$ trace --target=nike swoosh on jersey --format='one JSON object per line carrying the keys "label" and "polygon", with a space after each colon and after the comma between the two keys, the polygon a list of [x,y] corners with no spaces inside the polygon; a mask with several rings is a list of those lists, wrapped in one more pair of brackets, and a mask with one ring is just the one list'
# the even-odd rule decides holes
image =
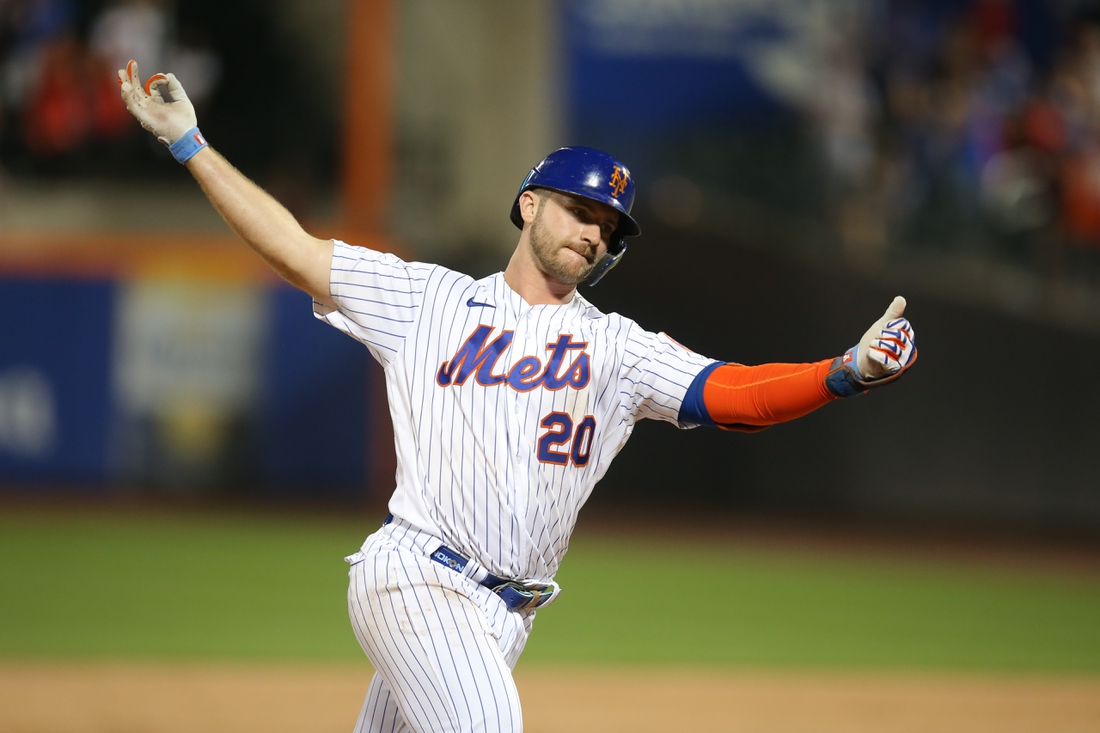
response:
{"label": "nike swoosh on jersey", "polygon": [[495,308],[495,305],[489,303],[485,303],[477,302],[471,297],[467,302],[467,307],[484,307]]}

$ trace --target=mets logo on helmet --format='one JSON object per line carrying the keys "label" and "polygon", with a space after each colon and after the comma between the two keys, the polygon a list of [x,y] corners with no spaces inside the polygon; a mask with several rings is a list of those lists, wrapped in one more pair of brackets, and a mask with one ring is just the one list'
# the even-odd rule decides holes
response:
{"label": "mets logo on helmet", "polygon": [[615,166],[609,184],[613,189],[612,196],[616,198],[624,192],[629,180],[629,171],[618,166]]}

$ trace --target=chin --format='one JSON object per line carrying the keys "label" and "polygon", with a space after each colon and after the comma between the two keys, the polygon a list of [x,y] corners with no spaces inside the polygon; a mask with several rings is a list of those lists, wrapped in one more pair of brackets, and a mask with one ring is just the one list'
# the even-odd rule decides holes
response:
{"label": "chin", "polygon": [[[560,270],[563,274],[567,273],[569,278],[573,280],[577,283],[582,282],[587,278],[594,268],[594,263],[585,259],[584,264],[578,264],[575,258],[568,254],[563,253],[563,257],[559,260],[560,266]],[[571,250],[572,254],[577,254]]]}
{"label": "chin", "polygon": [[555,268],[549,273],[560,282],[571,285],[577,285],[583,282],[590,274],[594,266],[590,264],[581,267],[571,266],[562,266]]}
{"label": "chin", "polygon": [[584,257],[564,244],[556,249],[548,249],[537,246],[533,247],[533,252],[539,268],[544,274],[562,284],[574,287],[586,280],[594,268],[594,264],[585,259],[583,263],[578,262],[578,258]]}

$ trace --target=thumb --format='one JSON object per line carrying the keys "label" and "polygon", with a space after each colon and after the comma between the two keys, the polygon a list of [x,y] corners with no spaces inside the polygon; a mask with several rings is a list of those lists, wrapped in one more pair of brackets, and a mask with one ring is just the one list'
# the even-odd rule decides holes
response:
{"label": "thumb", "polygon": [[174,101],[190,101],[182,85],[173,73],[169,73],[167,76],[167,91]]}
{"label": "thumb", "polygon": [[897,296],[886,311],[883,317],[888,320],[892,320],[901,317],[903,314],[907,304],[905,299],[901,296]]}

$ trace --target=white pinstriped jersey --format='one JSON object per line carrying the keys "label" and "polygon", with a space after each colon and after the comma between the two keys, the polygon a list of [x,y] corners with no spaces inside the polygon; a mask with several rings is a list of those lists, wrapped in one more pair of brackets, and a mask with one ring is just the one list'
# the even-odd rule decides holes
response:
{"label": "white pinstriped jersey", "polygon": [[501,576],[545,582],[552,579],[564,555],[580,509],[641,417],[676,422],[684,395],[696,375],[714,361],[691,352],[664,335],[647,332],[625,317],[600,312],[577,293],[566,305],[529,305],[506,284],[502,272],[479,280],[436,265],[406,262],[394,256],[335,242],[330,288],[337,311],[315,304],[315,315],[362,342],[384,367],[397,455],[396,489],[388,506],[392,513]]}

